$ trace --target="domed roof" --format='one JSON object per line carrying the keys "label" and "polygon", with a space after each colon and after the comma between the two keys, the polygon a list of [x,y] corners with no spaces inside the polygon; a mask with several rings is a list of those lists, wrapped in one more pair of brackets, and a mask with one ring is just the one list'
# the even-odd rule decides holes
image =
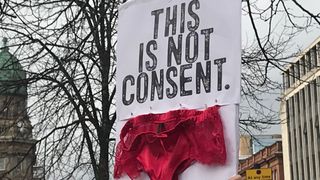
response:
{"label": "domed roof", "polygon": [[27,90],[26,83],[25,85],[24,81],[26,79],[26,75],[21,65],[15,56],[12,55],[9,51],[9,49],[6,44],[7,40],[6,38],[3,38],[3,47],[0,53],[0,95],[19,95],[26,96],[27,94]]}

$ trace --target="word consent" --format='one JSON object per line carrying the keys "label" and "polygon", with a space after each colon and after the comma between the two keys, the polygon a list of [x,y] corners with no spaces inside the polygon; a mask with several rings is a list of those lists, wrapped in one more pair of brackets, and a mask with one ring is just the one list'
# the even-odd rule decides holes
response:
{"label": "word consent", "polygon": [[[153,26],[153,39],[147,42],[141,42],[138,46],[139,55],[138,60],[138,68],[137,66],[138,76],[130,75],[125,76],[122,82],[122,104],[129,105],[136,101],[141,104],[148,100],[153,101],[156,99],[161,100],[164,98],[172,99],[178,96],[190,96],[195,93],[200,94],[203,88],[205,93],[209,93],[213,90],[212,85],[215,82],[217,92],[222,90],[222,76],[223,64],[226,63],[226,58],[210,59],[210,51],[212,35],[215,29],[209,28],[199,29],[200,22],[200,18],[197,13],[200,8],[200,4],[199,0],[192,0],[188,4],[184,3],[163,9],[159,9],[151,11],[151,15],[154,21]],[[157,53],[160,47],[157,40],[166,38],[167,44],[160,46],[165,46],[166,55],[166,59],[158,59]],[[158,68],[158,62],[165,60],[167,66]],[[215,77],[215,81],[212,80],[212,69],[216,69]],[[225,89],[229,89],[229,85],[225,85]],[[160,28],[162,24],[164,27]],[[162,19],[165,21],[162,23]]]}

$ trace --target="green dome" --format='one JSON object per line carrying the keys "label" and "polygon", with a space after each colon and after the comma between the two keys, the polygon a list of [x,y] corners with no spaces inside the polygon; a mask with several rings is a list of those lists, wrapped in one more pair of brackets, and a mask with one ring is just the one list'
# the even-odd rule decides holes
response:
{"label": "green dome", "polygon": [[[10,53],[8,48],[4,47],[0,53],[0,95],[15,95],[26,96],[27,94],[27,90],[25,81],[26,77],[26,74],[18,60]],[[4,46],[6,46],[5,40],[3,40],[4,42]]]}

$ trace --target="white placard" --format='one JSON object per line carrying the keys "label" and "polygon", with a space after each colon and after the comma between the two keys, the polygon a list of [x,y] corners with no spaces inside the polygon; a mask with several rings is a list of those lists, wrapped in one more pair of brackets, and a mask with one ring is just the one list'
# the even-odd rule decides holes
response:
{"label": "white placard", "polygon": [[[227,163],[222,166],[208,166],[195,163],[185,170],[178,178],[183,180],[200,179],[206,180],[217,179],[226,180],[237,172],[238,150],[238,125],[240,93],[241,37],[240,38],[241,1],[237,0],[132,0],[120,6],[119,17],[117,57],[117,142],[121,130],[126,121],[122,121],[134,116],[151,113],[162,113],[181,108],[194,109],[200,109],[217,104],[222,105],[220,112],[224,126],[224,134],[227,152]],[[142,180],[149,179],[147,175],[143,174],[138,178]],[[122,179],[129,179],[125,175]]]}
{"label": "white placard", "polygon": [[180,108],[199,109],[217,104],[221,105],[238,104],[240,99],[240,51],[241,47],[240,38],[241,0],[236,0],[132,0],[122,5],[119,12],[118,42],[117,51],[117,109],[118,121],[142,114],[153,113],[159,113]]}

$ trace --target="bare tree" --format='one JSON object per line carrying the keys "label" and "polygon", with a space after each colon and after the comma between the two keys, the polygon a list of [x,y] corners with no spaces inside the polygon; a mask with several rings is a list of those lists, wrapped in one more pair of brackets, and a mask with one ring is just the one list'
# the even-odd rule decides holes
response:
{"label": "bare tree", "polygon": [[39,161],[44,163],[46,177],[53,177],[59,179],[69,178],[73,177],[77,179],[85,175],[99,179],[109,179],[113,145],[112,130],[116,116],[114,104],[115,88],[115,64],[116,60],[114,54],[117,12],[118,1],[87,1],[75,0],[67,1],[60,0],[56,1],[6,1],[6,13],[11,16],[3,16],[1,27],[2,32],[10,39],[11,48],[18,57],[27,74],[27,81],[29,85],[29,110],[30,118],[35,120],[34,133],[38,139],[38,147]]}
{"label": "bare tree", "polygon": [[[28,85],[29,100],[28,113],[34,125],[34,134],[37,139],[37,146],[38,162],[44,167],[45,177],[55,179],[79,179],[83,178],[106,179],[110,178],[115,141],[113,135],[113,129],[116,117],[115,96],[115,83],[116,61],[115,51],[116,39],[116,29],[118,14],[118,5],[122,2],[115,0],[42,0],[34,1],[12,0],[5,0],[0,3],[0,28],[2,35],[9,38],[11,51],[19,60],[27,75],[25,81]],[[251,22],[254,38],[253,43],[243,49],[242,60],[243,69],[242,78],[242,95],[247,102],[243,109],[243,114],[241,122],[245,127],[249,126],[260,129],[265,125],[279,123],[276,112],[261,102],[260,94],[272,92],[281,88],[280,83],[269,77],[272,69],[283,70],[284,64],[289,62],[290,58],[297,55],[285,53],[293,37],[306,28],[319,27],[319,15],[307,10],[296,1],[272,0],[260,8],[259,1],[245,0],[243,4],[243,13]],[[286,24],[279,25],[278,16],[285,20]],[[258,29],[260,21],[266,24],[263,29]],[[278,27],[284,28],[279,31],[274,29]],[[296,11],[300,11],[297,16]]]}
{"label": "bare tree", "polygon": [[[243,102],[242,100],[240,123],[244,126],[241,126],[243,130],[251,132],[252,128],[259,130],[270,128],[270,125],[274,125],[282,123],[279,119],[279,108],[275,109],[270,106],[272,104],[264,101],[265,97],[274,98],[273,101],[280,101],[282,85],[282,80],[280,74],[284,72],[286,65],[290,64],[294,58],[300,55],[302,50],[295,48],[294,38],[304,32],[314,30],[319,30],[320,26],[320,18],[319,9],[309,10],[297,1],[273,0],[269,2],[254,0],[243,0],[243,19],[247,19],[250,24],[253,41],[248,43],[249,45],[245,44],[242,50],[242,90],[241,88]],[[275,78],[274,73],[278,73],[279,78]]]}

